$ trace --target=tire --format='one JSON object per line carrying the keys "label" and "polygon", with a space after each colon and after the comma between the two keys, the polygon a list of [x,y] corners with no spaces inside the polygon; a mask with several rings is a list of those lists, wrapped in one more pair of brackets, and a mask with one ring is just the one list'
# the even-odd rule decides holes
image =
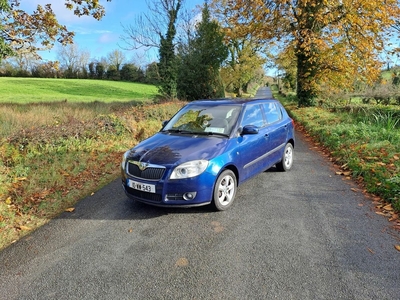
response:
{"label": "tire", "polygon": [[234,200],[236,194],[237,186],[237,180],[235,174],[230,170],[224,170],[219,176],[215,184],[213,195],[213,199],[212,203],[215,209],[219,211],[223,211],[229,208],[232,204]]}
{"label": "tire", "polygon": [[294,149],[292,144],[291,143],[287,143],[284,150],[282,157],[282,159],[278,164],[277,162],[276,166],[278,170],[283,172],[288,171],[292,168],[293,162],[293,155]]}

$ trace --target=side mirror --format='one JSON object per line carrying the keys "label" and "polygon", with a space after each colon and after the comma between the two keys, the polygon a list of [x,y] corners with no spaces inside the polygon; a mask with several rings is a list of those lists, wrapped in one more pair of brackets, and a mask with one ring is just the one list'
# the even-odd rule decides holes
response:
{"label": "side mirror", "polygon": [[257,126],[251,125],[247,125],[243,127],[241,131],[241,135],[254,134],[258,134],[259,132],[259,128]]}

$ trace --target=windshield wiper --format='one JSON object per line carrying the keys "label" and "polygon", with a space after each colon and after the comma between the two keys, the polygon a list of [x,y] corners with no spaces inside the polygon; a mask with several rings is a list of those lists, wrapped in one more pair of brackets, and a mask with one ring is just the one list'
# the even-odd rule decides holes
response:
{"label": "windshield wiper", "polygon": [[168,129],[166,130],[162,130],[162,132],[169,132],[176,133],[191,134],[197,134],[197,132],[189,131],[190,130],[174,129]]}
{"label": "windshield wiper", "polygon": [[204,131],[206,132],[196,132],[195,134],[201,135],[205,135],[209,136],[216,135],[227,137],[229,137],[229,135],[224,133],[216,132],[208,131]]}
{"label": "windshield wiper", "polygon": [[229,136],[228,134],[216,132],[208,131],[203,132],[186,130],[178,129],[170,128],[172,129],[162,130],[162,132],[175,133],[190,134],[197,135],[201,135],[210,136],[217,135],[226,137],[230,137]]}

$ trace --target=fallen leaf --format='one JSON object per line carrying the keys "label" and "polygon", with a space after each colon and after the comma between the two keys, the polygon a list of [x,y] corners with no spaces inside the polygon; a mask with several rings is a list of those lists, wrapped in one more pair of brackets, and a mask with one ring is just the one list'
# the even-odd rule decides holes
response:
{"label": "fallen leaf", "polygon": [[352,191],[354,192],[358,192],[359,190],[355,188],[351,188]]}
{"label": "fallen leaf", "polygon": [[21,225],[21,226],[16,227],[21,230],[24,230],[27,231],[32,229],[26,226]]}
{"label": "fallen leaf", "polygon": [[378,160],[378,157],[372,157],[368,156],[366,157],[365,158],[365,159],[370,160]]}
{"label": "fallen leaf", "polygon": [[393,208],[391,204],[389,204],[385,206],[384,205],[383,209],[389,211],[393,211]]}
{"label": "fallen leaf", "polygon": [[395,245],[395,249],[400,252],[400,245]]}
{"label": "fallen leaf", "polygon": [[91,195],[92,196],[96,193],[92,192]]}
{"label": "fallen leaf", "polygon": [[12,198],[10,197],[8,197],[5,201],[6,204],[9,205],[12,203]]}
{"label": "fallen leaf", "polygon": [[400,159],[399,156],[395,155],[394,156],[393,158],[396,160],[399,160]]}
{"label": "fallen leaf", "polygon": [[74,212],[75,210],[75,208],[68,208],[64,210],[67,212]]}
{"label": "fallen leaf", "polygon": [[377,196],[374,196],[373,199],[373,201],[377,202],[381,201],[381,198]]}
{"label": "fallen leaf", "polygon": [[175,266],[182,267],[187,266],[189,263],[187,258],[179,258],[176,263]]}
{"label": "fallen leaf", "polygon": [[133,232],[133,229],[131,227],[128,231],[129,233]]}
{"label": "fallen leaf", "polygon": [[15,179],[18,181],[24,181],[28,179],[25,177],[19,177]]}
{"label": "fallen leaf", "polygon": [[334,173],[337,175],[342,175],[344,173],[339,171]]}
{"label": "fallen leaf", "polygon": [[399,216],[398,214],[393,214],[391,218],[388,220],[391,222],[397,220],[398,220]]}
{"label": "fallen leaf", "polygon": [[343,172],[343,175],[348,176],[349,176],[353,173],[349,171],[345,172]]}
{"label": "fallen leaf", "polygon": [[387,216],[387,214],[382,212],[378,212],[380,211],[376,212],[376,214],[384,216]]}

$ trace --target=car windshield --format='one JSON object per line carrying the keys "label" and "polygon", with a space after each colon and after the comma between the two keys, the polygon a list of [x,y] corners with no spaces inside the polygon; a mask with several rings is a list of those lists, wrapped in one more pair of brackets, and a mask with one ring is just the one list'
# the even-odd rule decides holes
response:
{"label": "car windshield", "polygon": [[189,105],[185,107],[174,116],[163,129],[163,131],[197,134],[211,135],[215,134],[228,136],[230,133],[238,117],[240,110],[240,106],[232,105],[217,105],[213,106],[201,105]]}

